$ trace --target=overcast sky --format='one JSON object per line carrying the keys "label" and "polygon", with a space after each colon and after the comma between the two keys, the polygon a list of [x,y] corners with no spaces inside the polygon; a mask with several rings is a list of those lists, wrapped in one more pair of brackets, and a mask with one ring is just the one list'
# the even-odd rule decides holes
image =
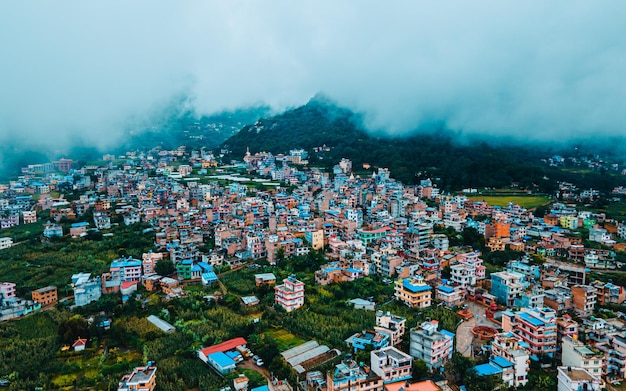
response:
{"label": "overcast sky", "polygon": [[319,92],[364,115],[368,128],[396,133],[405,132],[432,121],[445,121],[450,128],[469,134],[493,134],[556,140],[589,134],[625,135],[626,115],[626,1],[441,1],[217,1],[101,1],[0,1],[0,140],[9,137],[58,145],[78,137],[91,144],[106,147],[130,127],[154,115],[180,97],[189,97],[191,106],[200,114],[265,103],[277,110],[300,105]]}

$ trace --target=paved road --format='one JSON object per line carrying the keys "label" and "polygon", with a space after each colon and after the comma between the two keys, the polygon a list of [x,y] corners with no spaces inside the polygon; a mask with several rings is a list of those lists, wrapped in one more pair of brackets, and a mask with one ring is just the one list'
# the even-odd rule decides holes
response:
{"label": "paved road", "polygon": [[471,332],[472,327],[479,325],[493,326],[493,324],[485,318],[486,307],[469,301],[465,303],[470,307],[468,309],[475,315],[471,319],[462,322],[458,327],[456,331],[456,351],[468,357],[472,357],[471,346],[473,338],[473,334]]}

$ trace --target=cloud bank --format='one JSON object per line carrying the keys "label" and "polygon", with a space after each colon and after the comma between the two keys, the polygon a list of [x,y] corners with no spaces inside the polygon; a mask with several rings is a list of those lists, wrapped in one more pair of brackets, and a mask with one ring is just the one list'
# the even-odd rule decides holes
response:
{"label": "cloud bank", "polygon": [[264,103],[278,110],[302,104],[319,92],[364,115],[367,127],[400,135],[435,120],[465,134],[512,136],[524,139],[560,140],[587,136],[624,136],[626,89],[626,24],[622,23],[626,8],[625,2],[537,1],[513,2],[487,1],[459,2],[393,1],[233,1],[227,2],[125,1],[1,2],[0,11],[0,142],[11,140],[54,147],[80,142],[105,148],[111,146],[130,129],[144,123],[184,96],[199,115]]}

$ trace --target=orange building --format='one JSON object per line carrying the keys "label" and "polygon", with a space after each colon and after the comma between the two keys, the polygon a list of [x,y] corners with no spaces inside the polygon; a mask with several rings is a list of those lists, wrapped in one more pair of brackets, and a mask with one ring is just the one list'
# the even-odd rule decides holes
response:
{"label": "orange building", "polygon": [[56,286],[46,286],[48,287],[41,288],[32,292],[32,300],[37,302],[42,306],[55,305],[58,301],[58,292]]}
{"label": "orange building", "polygon": [[498,221],[494,222],[495,235],[493,235],[497,238],[501,238],[510,237],[510,224]]}

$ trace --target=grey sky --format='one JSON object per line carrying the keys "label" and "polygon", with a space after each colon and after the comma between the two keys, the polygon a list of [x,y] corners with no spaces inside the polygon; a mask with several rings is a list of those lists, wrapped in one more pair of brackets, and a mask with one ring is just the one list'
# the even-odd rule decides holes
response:
{"label": "grey sky", "polygon": [[0,1],[0,140],[10,137],[58,146],[75,138],[104,147],[116,141],[125,129],[159,112],[179,96],[189,96],[192,107],[202,114],[267,102],[277,110],[302,104],[319,91],[351,109],[364,113],[368,127],[401,133],[430,121],[446,121],[450,127],[468,134],[513,134],[524,138],[559,139],[589,134],[624,135],[626,91],[626,23],[626,1],[535,1],[513,2],[491,1],[246,1],[149,1]]}

